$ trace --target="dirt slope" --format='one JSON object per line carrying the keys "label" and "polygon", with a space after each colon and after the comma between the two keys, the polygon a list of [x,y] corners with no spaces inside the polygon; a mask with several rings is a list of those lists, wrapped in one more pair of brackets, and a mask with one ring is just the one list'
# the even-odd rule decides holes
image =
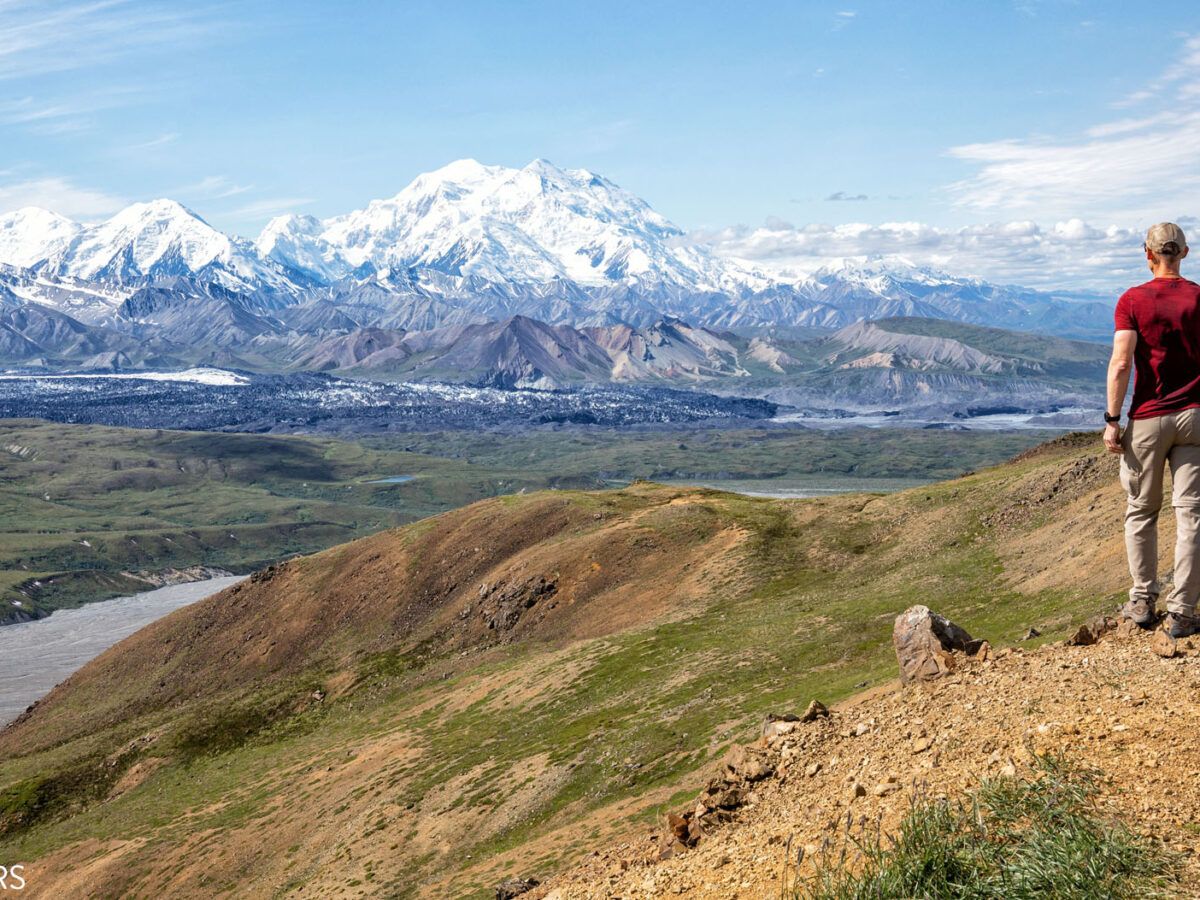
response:
{"label": "dirt slope", "polygon": [[[1181,647],[1181,656],[1165,660],[1151,651],[1149,634],[1116,634],[1093,646],[1003,650],[992,661],[971,661],[940,681],[903,687],[895,682],[839,704],[831,717],[804,724],[772,742],[771,757],[780,761],[777,774],[758,783],[734,823],[713,830],[694,848],[662,862],[649,861],[654,844],[648,828],[642,839],[617,845],[528,895],[563,900],[608,897],[776,898],[799,879],[808,878],[826,840],[838,847],[850,817],[853,834],[866,822],[872,832],[879,821],[885,833],[896,826],[916,796],[957,796],[978,786],[983,777],[1028,772],[1032,753],[1053,753],[1101,770],[1106,777],[1101,802],[1104,810],[1185,856],[1184,896],[1200,896],[1200,840],[1195,823],[1200,815],[1200,709],[1191,699],[1200,683],[1200,649]],[[794,862],[799,847],[807,858],[797,870]]]}

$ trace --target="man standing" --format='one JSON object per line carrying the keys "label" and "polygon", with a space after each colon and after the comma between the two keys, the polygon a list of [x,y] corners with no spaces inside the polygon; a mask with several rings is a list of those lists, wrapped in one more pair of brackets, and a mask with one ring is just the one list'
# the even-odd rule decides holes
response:
{"label": "man standing", "polygon": [[[1177,521],[1174,586],[1168,598],[1166,627],[1174,638],[1200,633],[1196,609],[1200,590],[1200,286],[1180,276],[1180,264],[1189,252],[1183,229],[1170,222],[1150,227],[1143,248],[1154,279],[1124,292],[1116,306],[1114,346],[1108,371],[1104,442],[1110,452],[1121,454],[1120,477],[1128,498],[1125,525],[1127,555],[1133,584],[1122,614],[1144,628],[1152,628],[1157,619],[1156,603],[1160,590],[1157,574],[1157,523],[1162,502],[1164,469],[1169,463],[1172,475],[1172,501]],[[1128,424],[1123,433],[1118,423],[1132,368],[1136,377]]]}

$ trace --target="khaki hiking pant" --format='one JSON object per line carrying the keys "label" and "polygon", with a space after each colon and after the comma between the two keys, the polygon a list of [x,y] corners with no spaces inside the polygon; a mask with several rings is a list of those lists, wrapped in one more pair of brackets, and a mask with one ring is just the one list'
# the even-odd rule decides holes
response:
{"label": "khaki hiking pant", "polygon": [[1132,600],[1144,598],[1154,602],[1159,594],[1157,524],[1163,497],[1164,467],[1169,464],[1172,472],[1172,500],[1177,522],[1174,575],[1174,587],[1167,601],[1167,611],[1193,616],[1200,593],[1200,500],[1200,409],[1188,409],[1180,412],[1146,419],[1131,420],[1122,437],[1123,451],[1120,466],[1120,479],[1128,497],[1125,525],[1126,548],[1133,584],[1129,595]]}

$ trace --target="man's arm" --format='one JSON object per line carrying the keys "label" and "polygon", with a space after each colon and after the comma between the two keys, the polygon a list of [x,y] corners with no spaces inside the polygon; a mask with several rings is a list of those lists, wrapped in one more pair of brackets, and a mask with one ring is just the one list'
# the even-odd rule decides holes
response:
{"label": "man's arm", "polygon": [[[1107,381],[1107,401],[1106,412],[1111,417],[1119,417],[1128,387],[1133,365],[1133,356],[1137,341],[1137,332],[1132,330],[1117,330],[1114,335],[1113,349],[1108,368]],[[1104,431],[1104,444],[1110,452],[1117,453],[1121,452],[1121,429],[1119,423],[1108,423]]]}

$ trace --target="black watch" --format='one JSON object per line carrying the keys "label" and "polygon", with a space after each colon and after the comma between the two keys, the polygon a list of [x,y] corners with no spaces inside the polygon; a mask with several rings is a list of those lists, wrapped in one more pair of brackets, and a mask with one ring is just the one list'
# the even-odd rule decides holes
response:
{"label": "black watch", "polygon": [[1112,416],[1105,412],[1104,416],[1104,420],[1106,424],[1118,424],[1120,421],[1120,414]]}

